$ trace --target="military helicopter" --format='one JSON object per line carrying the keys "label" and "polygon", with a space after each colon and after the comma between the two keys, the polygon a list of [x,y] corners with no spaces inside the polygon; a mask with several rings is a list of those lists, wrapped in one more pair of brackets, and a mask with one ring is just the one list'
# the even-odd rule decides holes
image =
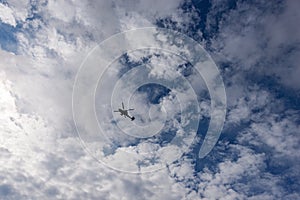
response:
{"label": "military helicopter", "polygon": [[113,112],[120,112],[120,115],[125,117],[126,118],[127,117],[131,119],[132,122],[135,118],[134,116],[131,117],[128,113],[128,111],[135,110],[131,108],[132,109],[126,109],[125,110],[124,105],[122,101],[122,109],[120,108],[117,110]]}

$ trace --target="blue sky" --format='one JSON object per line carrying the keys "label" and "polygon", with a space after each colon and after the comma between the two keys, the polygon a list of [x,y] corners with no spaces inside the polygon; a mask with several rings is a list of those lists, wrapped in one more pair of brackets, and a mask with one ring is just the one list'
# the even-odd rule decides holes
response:
{"label": "blue sky", "polygon": [[[214,199],[300,199],[300,160],[299,156],[300,96],[300,54],[299,1],[283,1],[202,0],[148,1],[144,0],[106,1],[17,1],[10,1],[0,1],[0,125],[0,199],[72,199],[76,198],[95,199]],[[196,137],[189,149],[177,160],[167,165],[160,171],[142,174],[133,174],[116,171],[98,162],[81,146],[72,114],[72,92],[77,73],[82,63],[96,45],[113,35],[123,31],[150,26],[173,29],[189,36],[202,45],[217,65],[224,83],[227,97],[227,112],[224,126],[217,144],[205,158],[199,160],[198,155],[211,118],[209,93],[202,79],[195,80],[189,63],[154,52],[141,51],[127,54],[120,58],[107,73],[113,76],[100,94],[100,98],[106,98],[114,84],[123,74],[143,63],[157,64],[162,63],[167,66],[174,66],[175,71],[187,67],[183,74],[185,78],[191,82],[197,94],[201,116]],[[132,98],[133,104],[142,113],[150,113],[157,119],[164,119],[164,114],[156,116],[157,106],[166,105],[166,111],[174,111],[168,118],[176,120],[176,99],[167,87],[155,86],[150,84],[139,88]],[[143,140],[132,140],[125,137],[118,138],[117,128],[106,125],[108,135],[120,142],[113,147],[112,154],[119,156],[116,152],[133,149],[142,150],[148,146],[141,146]],[[170,68],[159,67],[152,70],[156,76],[169,75],[165,70]],[[181,127],[168,125],[164,130],[178,131]],[[130,162],[120,155],[118,162],[125,166]],[[99,111],[110,112],[111,108],[99,106]],[[152,142],[161,142],[156,137]],[[103,121],[108,120],[104,114]]]}

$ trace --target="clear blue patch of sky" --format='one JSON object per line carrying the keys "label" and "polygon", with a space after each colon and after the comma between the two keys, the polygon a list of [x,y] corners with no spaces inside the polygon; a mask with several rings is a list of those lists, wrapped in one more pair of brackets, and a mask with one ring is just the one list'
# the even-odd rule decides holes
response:
{"label": "clear blue patch of sky", "polygon": [[0,41],[1,49],[11,52],[16,53],[18,45],[18,41],[15,34],[18,28],[16,27],[11,26],[11,25],[0,22]]}

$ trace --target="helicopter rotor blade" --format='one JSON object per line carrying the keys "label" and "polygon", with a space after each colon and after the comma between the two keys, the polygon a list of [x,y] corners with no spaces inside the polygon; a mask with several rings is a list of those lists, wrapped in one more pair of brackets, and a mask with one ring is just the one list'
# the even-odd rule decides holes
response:
{"label": "helicopter rotor blade", "polygon": [[122,107],[124,111],[124,105],[122,101]]}

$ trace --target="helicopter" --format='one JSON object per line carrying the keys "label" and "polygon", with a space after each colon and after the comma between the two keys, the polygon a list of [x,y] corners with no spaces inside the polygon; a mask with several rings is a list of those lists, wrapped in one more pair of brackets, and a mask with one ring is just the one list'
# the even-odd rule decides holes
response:
{"label": "helicopter", "polygon": [[135,110],[131,108],[130,109],[126,109],[124,108],[124,104],[122,101],[122,108],[118,108],[120,109],[113,111],[116,112],[120,112],[120,115],[125,117],[126,118],[127,117],[131,119],[132,122],[135,118],[134,116],[131,117],[128,113],[128,111]]}

